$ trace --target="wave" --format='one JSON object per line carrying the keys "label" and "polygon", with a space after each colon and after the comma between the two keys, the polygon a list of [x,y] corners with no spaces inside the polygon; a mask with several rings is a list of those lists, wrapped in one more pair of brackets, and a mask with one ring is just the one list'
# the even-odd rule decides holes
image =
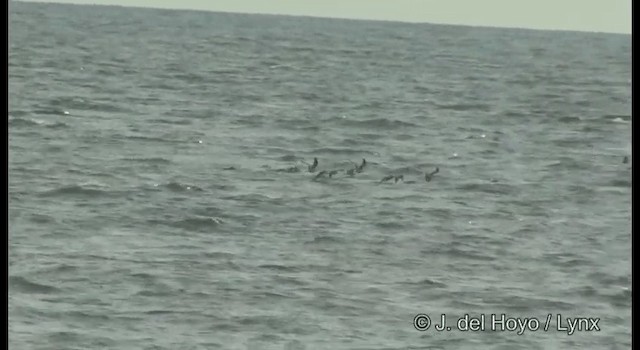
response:
{"label": "wave", "polygon": [[165,158],[160,157],[140,158],[130,158],[126,157],[128,158],[121,158],[121,160],[131,162],[147,163],[156,164],[168,164],[172,163],[172,161]]}
{"label": "wave", "polygon": [[275,264],[266,264],[264,265],[259,265],[258,268],[266,269],[281,272],[295,272],[299,270],[300,269],[294,266],[287,266]]}
{"label": "wave", "polygon": [[496,257],[487,255],[481,252],[479,248],[477,252],[469,249],[462,249],[456,246],[451,246],[443,249],[439,249],[439,253],[444,255],[449,256],[456,258],[465,258],[474,260],[487,261],[492,261],[496,260]]}
{"label": "wave", "polygon": [[163,187],[171,191],[175,192],[179,192],[196,191],[201,192],[204,190],[203,189],[197,186],[193,185],[184,184],[177,182],[170,182],[167,184],[163,185]]}
{"label": "wave", "polygon": [[323,148],[318,148],[313,150],[312,153],[316,154],[320,153],[321,154],[334,154],[345,155],[343,154],[352,155],[358,155],[359,158],[363,155],[368,155],[377,156],[381,155],[378,152],[362,150],[363,149],[356,149],[339,147],[327,147]]}
{"label": "wave", "polygon": [[378,222],[374,223],[374,226],[378,228],[386,231],[391,230],[403,230],[403,231],[407,230],[410,226],[411,225],[407,225],[405,222],[399,221],[384,221],[382,222]]}
{"label": "wave", "polygon": [[26,116],[31,114],[30,112],[22,110],[13,110],[8,112],[9,119],[14,118]]}
{"label": "wave", "polygon": [[541,309],[546,310],[569,311],[573,311],[577,306],[576,304],[557,300],[514,295],[493,295],[495,296],[488,297],[484,299],[488,307],[494,306],[499,307],[506,307],[511,310],[518,310],[523,313],[527,312],[536,311]]}
{"label": "wave", "polygon": [[631,188],[632,186],[632,180],[630,179],[617,179],[612,181],[611,181],[610,185],[614,187],[620,187],[624,188],[627,187]]}
{"label": "wave", "polygon": [[68,186],[65,186],[50,190],[39,193],[42,197],[63,197],[70,196],[91,197],[91,198],[112,196],[115,194],[114,192],[80,185],[72,185]]}
{"label": "wave", "polygon": [[37,119],[17,118],[10,116],[8,120],[8,125],[11,127],[31,127],[35,126],[40,127],[45,127],[55,129],[62,128],[66,128],[70,126],[63,122],[49,122]]}
{"label": "wave", "polygon": [[414,282],[405,282],[404,284],[410,285],[414,285],[419,287],[434,288],[447,288],[448,286],[447,284],[440,282],[434,280],[429,278],[427,278]]}
{"label": "wave", "polygon": [[39,224],[49,224],[55,222],[55,218],[51,216],[44,214],[35,213],[31,215],[29,219],[33,222]]}
{"label": "wave", "polygon": [[403,128],[416,128],[421,127],[414,123],[399,120],[395,119],[381,118],[368,119],[358,120],[346,118],[332,118],[333,120],[345,125],[354,127],[372,129],[381,129],[385,130]]}
{"label": "wave", "polygon": [[345,242],[342,238],[329,236],[317,236],[319,237],[315,237],[312,241],[306,243],[313,244],[337,244]]}
{"label": "wave", "polygon": [[189,217],[176,221],[166,222],[169,226],[185,229],[192,231],[196,231],[200,232],[207,231],[213,227],[216,227],[224,223],[220,218],[212,217]]}
{"label": "wave", "polygon": [[465,103],[443,104],[437,104],[436,102],[435,106],[440,109],[444,110],[463,111],[472,111],[476,112],[479,111],[488,112],[492,110],[492,106],[488,104],[475,103]]}
{"label": "wave", "polygon": [[123,138],[128,140],[139,141],[151,142],[170,143],[176,143],[180,142],[180,141],[168,139],[160,137],[154,137],[139,135],[118,135],[113,137],[115,138],[113,139],[121,139]]}
{"label": "wave", "polygon": [[155,122],[163,124],[180,125],[189,125],[193,124],[193,121],[189,119],[185,118],[180,118],[182,119],[169,120],[171,119],[156,119]]}
{"label": "wave", "polygon": [[577,122],[581,122],[583,119],[578,116],[563,116],[556,119],[557,121],[567,123]]}
{"label": "wave", "polygon": [[240,194],[242,195],[238,195],[222,197],[222,199],[227,200],[234,200],[251,203],[255,204],[263,202],[267,202],[272,200],[273,199],[269,197],[264,195],[256,194]]}
{"label": "wave", "polygon": [[48,108],[44,108],[42,109],[38,109],[32,110],[33,114],[40,115],[65,115],[69,114],[69,112],[65,110],[60,109]]}
{"label": "wave", "polygon": [[462,191],[479,192],[493,194],[499,194],[503,195],[516,193],[519,189],[516,187],[511,185],[491,183],[469,183],[458,187],[458,189]]}
{"label": "wave", "polygon": [[631,122],[633,116],[629,115],[611,114],[607,114],[602,116],[602,118],[611,122],[618,123],[627,123]]}
{"label": "wave", "polygon": [[13,119],[10,115],[8,122],[9,126],[17,127],[26,126],[40,126],[44,124],[44,121],[32,119],[14,118]]}
{"label": "wave", "polygon": [[60,289],[52,286],[29,281],[25,278],[18,276],[11,276],[9,279],[9,287],[18,291],[26,293],[45,294],[51,294],[60,292]]}
{"label": "wave", "polygon": [[294,155],[284,155],[277,158],[276,159],[277,161],[288,162],[294,162],[305,159]]}

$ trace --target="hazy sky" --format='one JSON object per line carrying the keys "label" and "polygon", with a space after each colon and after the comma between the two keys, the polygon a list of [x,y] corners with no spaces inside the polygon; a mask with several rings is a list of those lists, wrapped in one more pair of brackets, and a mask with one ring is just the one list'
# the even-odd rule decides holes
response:
{"label": "hazy sky", "polygon": [[261,13],[368,19],[374,19],[487,26],[610,32],[631,34],[631,0],[54,0],[38,0],[49,2],[88,4],[102,4],[166,8],[177,8],[250,13]]}

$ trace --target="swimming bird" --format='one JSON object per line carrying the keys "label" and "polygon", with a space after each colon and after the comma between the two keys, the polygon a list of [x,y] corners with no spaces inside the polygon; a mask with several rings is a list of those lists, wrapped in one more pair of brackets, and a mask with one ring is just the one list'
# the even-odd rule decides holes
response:
{"label": "swimming bird", "polygon": [[357,173],[361,173],[366,165],[367,164],[366,162],[366,158],[365,160],[363,157],[362,162],[359,166],[356,167],[356,171]]}
{"label": "swimming bird", "polygon": [[433,172],[429,173],[425,173],[425,180],[428,182],[430,182],[433,176],[439,172],[439,168],[437,167]]}
{"label": "swimming bird", "polygon": [[627,164],[629,161],[628,157],[626,155],[623,160],[623,164]]}
{"label": "swimming bird", "polygon": [[314,172],[318,165],[318,160],[315,156],[314,159],[313,164],[309,165],[308,167],[308,171],[310,172]]}

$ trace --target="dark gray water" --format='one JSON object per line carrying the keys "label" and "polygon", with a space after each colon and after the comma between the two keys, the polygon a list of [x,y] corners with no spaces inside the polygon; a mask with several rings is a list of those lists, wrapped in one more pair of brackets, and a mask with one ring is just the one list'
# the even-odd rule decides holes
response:
{"label": "dark gray water", "polygon": [[[631,151],[631,36],[623,35],[535,31],[268,16],[15,3],[10,8],[9,91],[9,345],[16,349],[621,349],[631,346],[631,164],[622,161]],[[539,320],[539,328],[524,331],[490,331],[490,314]],[[457,331],[456,320],[466,314],[486,317],[485,331]],[[585,326],[569,335],[567,318],[599,318],[598,330]],[[414,316],[428,313],[434,324],[424,333],[413,328]],[[365,158],[369,164],[352,178],[343,172]],[[312,181],[318,171],[342,169],[335,177]],[[404,182],[377,183],[388,174],[404,176]],[[434,330],[443,313],[452,331]],[[314,156],[320,160],[315,174],[305,169]],[[440,169],[430,182],[424,181],[424,172]],[[303,170],[297,173],[276,171],[297,165]],[[553,315],[545,332],[547,315]]]}

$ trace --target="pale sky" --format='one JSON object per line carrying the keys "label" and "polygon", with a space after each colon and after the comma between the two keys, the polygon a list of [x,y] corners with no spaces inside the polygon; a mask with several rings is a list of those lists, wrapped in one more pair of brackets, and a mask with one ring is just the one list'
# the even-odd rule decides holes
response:
{"label": "pale sky", "polygon": [[279,14],[364,19],[375,19],[414,22],[457,24],[480,26],[508,27],[605,32],[631,34],[631,0],[53,0],[37,0],[43,2],[116,5],[125,6],[204,10],[230,12]]}

